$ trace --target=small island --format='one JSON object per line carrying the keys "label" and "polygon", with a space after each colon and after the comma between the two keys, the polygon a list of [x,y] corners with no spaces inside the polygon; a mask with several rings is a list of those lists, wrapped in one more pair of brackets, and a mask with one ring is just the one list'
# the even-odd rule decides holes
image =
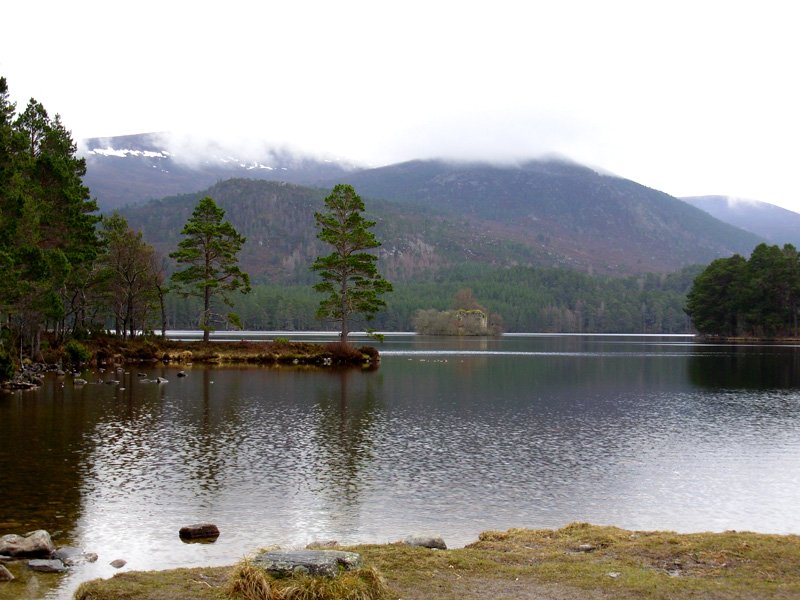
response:
{"label": "small island", "polygon": [[453,300],[453,308],[445,310],[431,309],[420,309],[414,314],[413,321],[415,332],[422,335],[449,336],[479,336],[500,335],[503,331],[501,317],[496,314],[489,314],[486,308],[479,304],[475,298],[471,289],[465,288],[455,293]]}

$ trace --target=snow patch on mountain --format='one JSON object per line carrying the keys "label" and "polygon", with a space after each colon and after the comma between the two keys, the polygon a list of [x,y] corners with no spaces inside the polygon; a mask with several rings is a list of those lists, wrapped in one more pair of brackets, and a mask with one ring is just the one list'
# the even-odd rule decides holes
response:
{"label": "snow patch on mountain", "polygon": [[170,152],[163,150],[158,151],[150,150],[118,149],[109,146],[104,148],[95,148],[87,151],[86,155],[93,155],[109,157],[121,157],[123,158],[129,156],[149,158],[169,158],[172,156]]}

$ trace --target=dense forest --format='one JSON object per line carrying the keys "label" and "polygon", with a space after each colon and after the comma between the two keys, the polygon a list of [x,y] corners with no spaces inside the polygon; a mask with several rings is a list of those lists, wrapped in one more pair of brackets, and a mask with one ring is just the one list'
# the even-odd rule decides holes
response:
{"label": "dense forest", "polygon": [[[386,309],[377,314],[371,326],[383,331],[414,331],[413,316],[418,309],[452,309],[452,299],[459,290],[469,289],[490,314],[498,314],[506,332],[689,333],[692,327],[684,309],[686,294],[701,267],[690,267],[672,275],[652,274],[622,278],[600,277],[566,269],[518,267],[506,269],[463,266],[436,275],[426,280],[395,283],[393,292],[385,295]],[[236,298],[235,309],[245,329],[264,330],[311,330],[324,328],[314,316],[320,297],[308,285],[254,285],[250,294]],[[168,327],[191,327],[196,320],[198,306],[169,297],[167,311]]]}
{"label": "dense forest", "polygon": [[759,244],[747,259],[737,254],[730,257],[716,260],[698,275],[688,295],[686,310],[698,332],[707,335],[734,337],[740,336],[761,337],[799,337],[798,313],[800,306],[800,255],[794,246],[787,244],[782,247]]}

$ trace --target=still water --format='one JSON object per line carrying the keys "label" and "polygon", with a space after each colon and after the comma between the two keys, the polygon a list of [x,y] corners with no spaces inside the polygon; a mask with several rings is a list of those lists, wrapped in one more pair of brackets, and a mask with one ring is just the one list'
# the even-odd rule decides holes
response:
{"label": "still water", "polygon": [[[393,334],[380,348],[384,359],[376,371],[252,367],[238,368],[189,367],[185,379],[170,367],[129,368],[127,373],[87,372],[88,380],[119,378],[121,385],[93,384],[75,388],[70,378],[50,378],[40,390],[0,395],[0,535],[47,528],[58,545],[73,545],[98,554],[100,560],[63,576],[29,574],[20,563],[10,567],[20,581],[0,585],[0,597],[67,597],[80,581],[117,572],[107,563],[121,557],[134,570],[233,563],[257,548],[275,544],[296,548],[313,540],[336,539],[343,543],[393,541],[415,532],[439,532],[450,546],[465,545],[487,529],[558,527],[575,520],[635,529],[668,529],[682,532],[731,529],[800,534],[800,346],[724,346],[696,344],[688,337],[507,335],[500,338],[452,339]],[[183,544],[176,533],[181,526],[202,521],[217,523],[222,534],[214,544]],[[168,384],[143,383],[137,373],[167,378]]]}

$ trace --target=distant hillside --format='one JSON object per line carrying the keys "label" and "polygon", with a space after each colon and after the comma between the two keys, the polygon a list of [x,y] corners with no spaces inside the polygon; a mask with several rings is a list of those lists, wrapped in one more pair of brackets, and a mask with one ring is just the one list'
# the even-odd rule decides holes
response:
{"label": "distant hillside", "polygon": [[[610,191],[598,192],[592,203],[582,199],[541,201],[522,185],[519,200],[507,201],[487,185],[485,202],[479,193],[458,194],[445,186],[432,192],[428,202],[419,197],[401,202],[369,198],[365,189],[380,193],[366,181],[355,181],[367,201],[368,216],[377,221],[375,232],[383,243],[379,253],[382,271],[393,281],[414,280],[460,265],[484,265],[499,269],[520,266],[577,268],[582,271],[620,275],[647,272],[667,272],[737,252],[748,254],[760,238],[719,222],[703,212],[673,198],[623,180],[609,181]],[[170,197],[123,209],[124,216],[164,255],[175,249],[182,228],[200,197],[210,195],[227,211],[227,217],[247,239],[241,262],[256,282],[298,283],[312,281],[308,268],[315,257],[329,250],[316,239],[313,213],[322,209],[327,189],[248,179],[231,179],[196,193]],[[503,171],[486,168],[486,180],[503,189]],[[462,188],[476,176],[461,172],[454,180]],[[571,177],[550,182],[552,189],[575,184]],[[644,198],[633,193],[645,190]],[[414,198],[413,186],[407,197]]]}
{"label": "distant hillside", "polygon": [[[238,177],[309,184],[338,176],[348,170],[347,165],[324,161],[275,149],[270,150],[257,157],[232,156],[222,148],[186,149],[171,149],[168,138],[161,134],[151,133],[84,140],[82,144],[82,154],[87,160],[87,173],[83,180],[103,211],[110,211],[121,206],[140,204],[150,200],[178,194],[195,192],[222,180]],[[190,161],[188,156],[180,155],[190,151],[198,153]]]}
{"label": "distant hillside", "polygon": [[407,205],[426,206],[447,215],[476,225],[489,223],[494,235],[539,249],[559,264],[572,266],[580,269],[619,274],[648,271],[672,271],[688,264],[709,262],[715,258],[736,253],[748,254],[762,239],[755,235],[719,221],[706,213],[664,193],[618,177],[603,174],[573,163],[552,160],[530,162],[517,166],[499,166],[481,163],[450,163],[442,161],[415,161],[374,169],[345,173],[337,179],[354,185],[364,197],[382,198]]}
{"label": "distant hillside", "polygon": [[765,202],[746,200],[736,200],[723,196],[713,196],[700,196],[681,198],[686,202],[708,213],[717,219],[756,234],[775,244],[782,245],[788,242],[800,248],[800,214]]}

